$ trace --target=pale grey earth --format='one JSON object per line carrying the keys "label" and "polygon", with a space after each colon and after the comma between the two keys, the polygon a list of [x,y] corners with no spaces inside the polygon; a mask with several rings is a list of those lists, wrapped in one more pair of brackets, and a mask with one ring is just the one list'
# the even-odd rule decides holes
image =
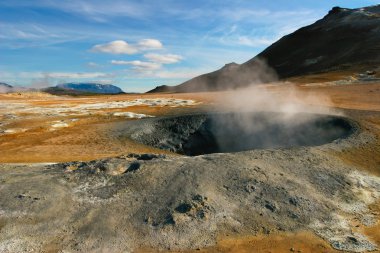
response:
{"label": "pale grey earth", "polygon": [[174,155],[129,154],[119,157],[86,162],[74,162],[58,164],[33,164],[24,165],[0,164],[0,252],[40,252],[53,249],[63,252],[128,252],[144,247],[159,249],[193,249],[215,244],[217,235],[224,234],[250,235],[280,231],[310,230],[331,243],[334,248],[356,252],[374,250],[380,247],[363,235],[353,232],[349,220],[356,216],[365,225],[373,225],[374,221],[367,207],[380,198],[380,178],[354,168],[333,155],[332,151],[361,146],[376,141],[376,136],[372,134],[370,129],[364,129],[353,123],[355,130],[350,136],[319,146],[269,149],[263,150],[259,149],[233,153],[218,153],[191,157]]}

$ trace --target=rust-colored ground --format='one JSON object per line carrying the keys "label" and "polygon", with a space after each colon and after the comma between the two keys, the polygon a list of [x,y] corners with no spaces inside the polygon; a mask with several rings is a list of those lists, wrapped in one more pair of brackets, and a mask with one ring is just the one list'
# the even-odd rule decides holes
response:
{"label": "rust-colored ground", "polygon": [[[93,115],[89,117],[75,117],[79,119],[68,128],[58,129],[50,132],[47,125],[53,120],[60,120],[68,117],[49,119],[49,122],[43,117],[16,121],[7,127],[16,128],[28,128],[28,131],[0,136],[0,162],[12,163],[17,162],[56,162],[74,160],[88,160],[117,155],[127,152],[149,152],[153,150],[128,140],[121,140],[111,135],[113,123],[122,121],[124,119]],[[288,93],[290,89],[296,91],[299,102],[307,104],[314,104],[336,108],[363,110],[380,111],[380,84],[363,84],[361,85],[353,85],[322,87],[317,86],[309,87],[297,85],[279,85],[268,88],[269,92],[273,94],[274,98],[283,99],[282,94]],[[204,102],[202,105],[187,107],[148,107],[140,106],[128,107],[125,111],[154,115],[179,114],[198,110],[197,108],[209,103],[218,103],[223,102],[223,97],[230,92],[206,92],[202,93],[176,94],[160,94],[128,95],[64,98],[38,94],[38,100],[34,100],[30,103],[40,106],[50,106],[59,105],[63,103],[77,105],[82,103],[97,102],[123,101],[138,98],[168,98],[191,99]],[[376,170],[380,159],[374,155],[379,153],[379,147],[377,146],[348,151],[341,157],[355,164],[363,164],[371,170]],[[31,95],[23,96],[24,95],[0,95],[0,104],[7,101],[30,101],[35,98]],[[370,118],[371,123],[379,126],[379,118]],[[308,99],[312,97],[323,99]],[[123,111],[122,108],[116,111]],[[156,152],[163,151],[154,150]]]}
{"label": "rust-colored ground", "polygon": [[[173,253],[193,253],[197,252],[212,253],[225,253],[229,252],[240,253],[252,253],[256,252],[261,253],[276,253],[291,252],[314,253],[318,252],[329,253],[333,253],[342,252],[334,249],[326,242],[312,233],[307,231],[303,231],[295,233],[279,233],[268,235],[263,235],[240,237],[226,236],[219,239],[217,245],[201,249],[182,251],[167,251]],[[153,253],[158,251],[146,249],[141,249],[135,253]]]}
{"label": "rust-colored ground", "polygon": [[[124,119],[96,115],[92,116],[77,117],[78,121],[73,123],[70,127],[49,131],[47,119],[42,117],[15,121],[8,127],[17,128],[23,128],[28,127],[29,131],[12,134],[0,135],[0,162],[4,163],[55,162],[77,160],[89,160],[118,155],[131,152],[142,153],[149,152],[162,153],[163,151],[144,146],[127,139],[120,139],[113,131],[114,124],[122,124]],[[280,98],[291,89],[295,90],[300,103],[353,110],[353,115],[359,115],[355,118],[365,127],[370,128],[372,133],[380,136],[380,113],[369,113],[373,112],[380,112],[380,83],[333,86],[316,85],[312,86],[296,85],[275,85],[268,88],[275,98]],[[194,252],[335,252],[326,242],[310,232],[301,231],[297,233],[280,233],[236,238],[232,236],[226,236],[219,238],[217,245],[209,248],[194,250]],[[130,107],[124,111],[148,114],[157,116],[171,114],[178,114],[196,111],[207,105],[220,103],[227,92],[203,92],[205,93],[124,95],[87,97],[56,97],[39,94],[37,99],[31,103],[41,106],[50,106],[65,103],[76,105],[86,102],[122,101],[138,98],[168,98],[191,99],[202,102],[202,104],[188,107],[150,107],[138,106]],[[380,143],[377,142],[336,153],[335,155],[346,162],[380,177]],[[380,246],[380,222],[372,227],[358,227]],[[32,95],[0,95],[0,104],[9,101],[31,101],[37,97]],[[371,208],[378,219],[380,219],[380,203],[376,203]],[[317,97],[322,99],[307,99],[311,97]],[[154,252],[147,250],[142,250],[139,252]],[[53,120],[62,120],[60,117]],[[54,119],[50,118],[49,122]]]}

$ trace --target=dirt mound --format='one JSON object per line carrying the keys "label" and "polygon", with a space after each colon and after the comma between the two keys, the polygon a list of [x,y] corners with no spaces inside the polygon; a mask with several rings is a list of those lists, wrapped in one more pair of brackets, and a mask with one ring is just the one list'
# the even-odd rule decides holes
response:
{"label": "dirt mound", "polygon": [[335,143],[326,149],[306,148],[272,151],[251,151],[232,154],[217,154],[192,157],[161,157],[157,155],[127,155],[122,157],[92,161],[42,166],[22,166],[1,164],[0,213],[1,217],[0,252],[45,251],[54,247],[58,251],[80,251],[129,252],[139,248],[170,249],[193,249],[214,245],[219,235],[254,235],[260,233],[266,234],[282,231],[292,232],[302,230],[312,231],[330,242],[335,249],[358,252],[377,249],[375,243],[355,230],[351,220],[359,221],[362,226],[372,225],[376,218],[366,207],[380,198],[380,179],[361,173],[329,155],[331,148],[339,148]]}

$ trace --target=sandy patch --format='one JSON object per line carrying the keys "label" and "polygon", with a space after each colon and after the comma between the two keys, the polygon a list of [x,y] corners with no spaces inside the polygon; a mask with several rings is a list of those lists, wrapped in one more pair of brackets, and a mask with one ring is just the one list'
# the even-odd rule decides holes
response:
{"label": "sandy patch", "polygon": [[7,129],[2,131],[0,129],[0,135],[1,133],[4,134],[9,134],[22,133],[27,131],[29,129],[23,128],[15,128],[11,129]]}
{"label": "sandy patch", "polygon": [[143,114],[136,113],[130,112],[116,112],[111,115],[119,117],[133,118],[142,119],[140,118],[154,117],[154,116]]}
{"label": "sandy patch", "polygon": [[68,124],[64,122],[59,122],[59,121],[54,123],[50,126],[53,128],[64,128],[69,127],[69,124]]}

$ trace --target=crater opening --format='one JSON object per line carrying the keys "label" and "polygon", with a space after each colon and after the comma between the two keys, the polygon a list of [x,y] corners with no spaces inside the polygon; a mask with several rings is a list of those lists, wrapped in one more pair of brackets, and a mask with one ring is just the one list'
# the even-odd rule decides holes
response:
{"label": "crater opening", "polygon": [[178,153],[191,156],[214,153],[236,152],[257,149],[280,148],[286,148],[304,146],[316,146],[328,143],[341,138],[345,138],[353,132],[354,128],[352,124],[347,119],[337,116],[303,113],[289,114],[270,112],[257,112],[253,113],[227,113],[199,114],[160,118],[154,118],[128,122],[127,135],[138,142],[158,148],[172,151]]}

